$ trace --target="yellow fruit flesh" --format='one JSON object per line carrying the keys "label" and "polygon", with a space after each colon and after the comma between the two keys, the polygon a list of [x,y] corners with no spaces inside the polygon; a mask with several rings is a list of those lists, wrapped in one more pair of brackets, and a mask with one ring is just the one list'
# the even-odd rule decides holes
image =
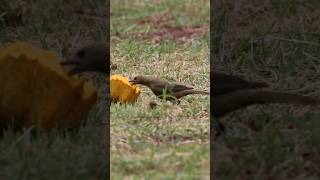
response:
{"label": "yellow fruit flesh", "polygon": [[79,125],[87,112],[97,99],[97,93],[95,89],[91,84],[83,82],[82,80],[73,78],[68,76],[60,65],[59,57],[55,53],[35,48],[28,44],[19,42],[11,45],[9,47],[0,49],[0,83],[2,87],[0,89],[0,129],[12,125],[14,129],[18,129],[35,125],[47,130],[58,127],[64,129],[72,128]]}
{"label": "yellow fruit flesh", "polygon": [[135,85],[131,85],[128,78],[124,77],[120,75],[112,75],[110,79],[110,95],[113,101],[117,101],[125,103],[131,103],[135,101],[137,101],[136,100],[140,94],[141,91],[139,87]]}

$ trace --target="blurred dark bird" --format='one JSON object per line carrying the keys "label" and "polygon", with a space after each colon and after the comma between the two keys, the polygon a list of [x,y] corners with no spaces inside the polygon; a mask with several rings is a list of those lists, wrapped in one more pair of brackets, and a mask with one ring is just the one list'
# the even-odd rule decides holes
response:
{"label": "blurred dark bird", "polygon": [[265,83],[255,82],[250,82],[236,76],[233,76],[222,73],[213,73],[213,87],[211,99],[211,103],[213,107],[211,113],[214,119],[215,125],[217,127],[221,130],[225,129],[224,127],[217,118],[225,116],[234,111],[245,108],[251,105],[258,104],[266,104],[275,103],[290,104],[311,105],[315,105],[319,104],[319,100],[313,98],[291,93],[281,92],[268,91],[261,89],[269,86]]}
{"label": "blurred dark bird", "polygon": [[63,62],[61,62],[61,65],[73,65],[74,67],[70,70],[68,74],[72,75],[84,72],[98,72],[107,73],[110,60],[109,58],[108,49],[109,48],[108,44],[104,43],[97,43],[83,48],[77,51],[73,56],[68,58]]}
{"label": "blurred dark bird", "polygon": [[[107,74],[107,79],[109,80],[108,75],[109,77],[108,71],[108,67],[110,63],[109,48],[108,44],[106,43],[97,43],[85,47],[79,50],[72,56],[68,58],[63,62],[59,63],[64,66],[69,65],[73,66],[71,70],[67,73],[70,75],[73,75],[85,72],[99,72]],[[107,93],[106,91],[106,100],[107,100],[106,104],[110,106],[111,104],[110,91],[109,93],[110,85],[108,81],[106,84]],[[110,68],[113,69],[117,68],[116,64],[111,64]]]}
{"label": "blurred dark bird", "polygon": [[193,94],[200,94],[209,95],[209,92],[198,90],[196,90],[192,87],[188,86],[178,83],[172,83],[168,82],[168,81],[153,77],[147,76],[137,76],[132,80],[129,81],[133,84],[139,84],[147,86],[155,95],[161,99],[164,99],[164,93],[165,91],[167,95],[165,99],[173,102],[181,98],[182,97]]}

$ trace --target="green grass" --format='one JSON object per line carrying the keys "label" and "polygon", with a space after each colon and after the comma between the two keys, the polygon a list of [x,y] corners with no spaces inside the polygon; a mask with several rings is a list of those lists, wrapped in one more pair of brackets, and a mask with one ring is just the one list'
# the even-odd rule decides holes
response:
{"label": "green grass", "polygon": [[[214,51],[213,56],[215,56],[214,67],[218,70],[245,76],[249,79],[261,80],[271,84],[271,89],[282,91],[290,91],[319,98],[319,77],[318,79],[320,57],[319,50],[319,23],[318,18],[320,5],[318,1],[298,1],[294,0],[270,1],[259,1],[243,0],[236,3],[225,3],[223,7],[220,0],[215,6],[214,13]],[[264,106],[255,106],[239,111],[221,119],[227,126],[227,132],[212,142],[216,176],[213,178],[222,179],[279,179],[283,180],[299,177],[300,179],[319,178],[319,132],[319,107],[306,107],[286,105],[266,105]]]}
{"label": "green grass", "polygon": [[[174,105],[161,101],[155,97],[149,89],[142,87],[142,92],[136,103],[127,105],[113,104],[110,111],[111,131],[111,179],[209,179],[210,168],[209,131],[209,96],[188,96],[182,99],[181,105]],[[187,26],[208,24],[209,16],[209,1],[193,1],[189,0],[184,3],[177,1],[111,1],[111,41],[111,61],[119,67],[111,74],[121,74],[131,78],[137,75],[150,75],[195,86],[199,89],[209,90],[209,35],[199,38],[193,38],[181,41],[164,37],[158,44],[152,41],[153,36],[143,39],[132,36],[122,36],[122,34],[152,32],[160,30],[153,26],[152,23],[140,24],[138,22],[168,11],[173,18],[166,23],[171,26]],[[149,101],[155,101],[161,105],[154,109],[150,109]],[[193,16],[194,12],[198,12],[196,16]]]}
{"label": "green grass", "polygon": [[[10,130],[0,139],[0,179],[92,179],[103,179],[106,175],[106,148],[105,129],[103,121],[105,120],[105,108],[103,99],[100,99],[88,115],[87,120],[87,125],[82,127],[76,133],[66,132],[58,132],[54,131],[48,134],[39,133],[36,137],[31,135],[29,131],[18,133],[14,133]],[[11,1],[7,0],[0,3],[0,43],[5,44],[9,42],[20,41],[26,41],[40,48],[51,49],[61,56],[68,55],[78,48],[96,41],[104,42],[107,39],[106,34],[107,25],[105,22],[105,2],[100,0],[90,1],[80,1],[74,2],[57,0],[33,2],[21,0]],[[100,97],[104,97],[105,88],[104,77],[100,77],[95,75],[84,74],[83,77],[93,82],[98,89]],[[22,12],[22,16],[18,15]]]}

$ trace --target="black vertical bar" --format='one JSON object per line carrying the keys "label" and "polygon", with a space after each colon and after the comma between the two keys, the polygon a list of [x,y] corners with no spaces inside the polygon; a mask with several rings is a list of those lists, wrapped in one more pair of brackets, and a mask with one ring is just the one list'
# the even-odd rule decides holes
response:
{"label": "black vertical bar", "polygon": [[214,105],[213,99],[212,97],[214,89],[213,84],[214,84],[213,80],[213,76],[214,58],[213,54],[214,50],[214,21],[213,23],[214,15],[214,0],[210,0],[210,179],[216,179],[214,178],[215,174],[214,167],[213,148],[212,143],[214,139],[214,135],[213,120],[212,113]]}
{"label": "black vertical bar", "polygon": [[106,138],[105,143],[106,141],[106,148],[105,146],[106,152],[106,178],[107,180],[110,179],[110,97],[109,99],[110,91],[110,84],[109,80],[110,72],[110,0],[107,0],[106,4],[107,8],[107,28],[108,28],[106,32],[107,32],[107,42],[108,46],[107,53],[108,56],[106,60],[108,61],[107,71],[108,75],[106,79],[107,81],[107,86],[106,94],[108,98],[107,99],[107,108],[106,106],[107,111],[105,119],[106,119]]}

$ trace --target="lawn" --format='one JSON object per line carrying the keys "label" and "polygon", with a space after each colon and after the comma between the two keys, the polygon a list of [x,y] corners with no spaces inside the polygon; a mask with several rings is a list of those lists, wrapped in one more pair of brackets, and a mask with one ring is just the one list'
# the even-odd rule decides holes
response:
{"label": "lawn", "polygon": [[[112,104],[110,111],[111,147],[111,179],[209,179],[210,171],[210,148],[209,96],[197,95],[192,95],[182,98],[179,105],[163,102],[156,98],[149,89],[141,86],[142,92],[135,104]],[[209,35],[209,0],[187,0],[183,1],[173,0],[136,0],[132,1],[118,0],[111,0],[111,62],[117,65],[117,69],[112,71],[111,74],[120,74],[132,78],[137,75],[150,75],[173,81],[180,82],[194,86],[198,89],[209,91],[210,86]],[[152,100],[160,104],[154,110],[148,106]]]}
{"label": "lawn", "polygon": [[[105,95],[105,76],[93,73],[88,73],[81,76],[94,84],[98,89],[100,98],[96,105],[87,116],[88,124],[82,127],[75,133],[68,132],[64,133],[54,131],[48,134],[40,133],[35,136],[30,133],[30,129],[24,132],[14,133],[8,130],[1,139],[0,144],[0,179],[78,179],[104,179],[106,175],[106,150],[105,127],[106,108],[104,99]],[[45,1],[4,0],[0,2],[0,43],[4,44],[16,41],[25,41],[30,43],[39,48],[50,49],[62,57],[69,55],[79,48],[92,42],[104,42],[107,38],[106,9],[105,2],[100,0],[90,1],[79,1],[75,2],[57,0]]]}
{"label": "lawn", "polygon": [[[213,34],[214,49],[213,53],[215,70],[223,71],[245,77],[250,80],[256,80],[266,82],[271,85],[271,89],[279,91],[292,92],[319,98],[319,87],[320,40],[319,1],[299,1],[293,0],[271,1],[263,1],[241,0],[236,2],[216,1],[213,11]],[[227,128],[226,132],[212,141],[215,175],[216,179],[257,179],[261,180],[268,179],[319,179],[320,136],[319,131],[319,107],[307,107],[291,105],[274,105],[254,106],[236,112],[222,119]]]}

